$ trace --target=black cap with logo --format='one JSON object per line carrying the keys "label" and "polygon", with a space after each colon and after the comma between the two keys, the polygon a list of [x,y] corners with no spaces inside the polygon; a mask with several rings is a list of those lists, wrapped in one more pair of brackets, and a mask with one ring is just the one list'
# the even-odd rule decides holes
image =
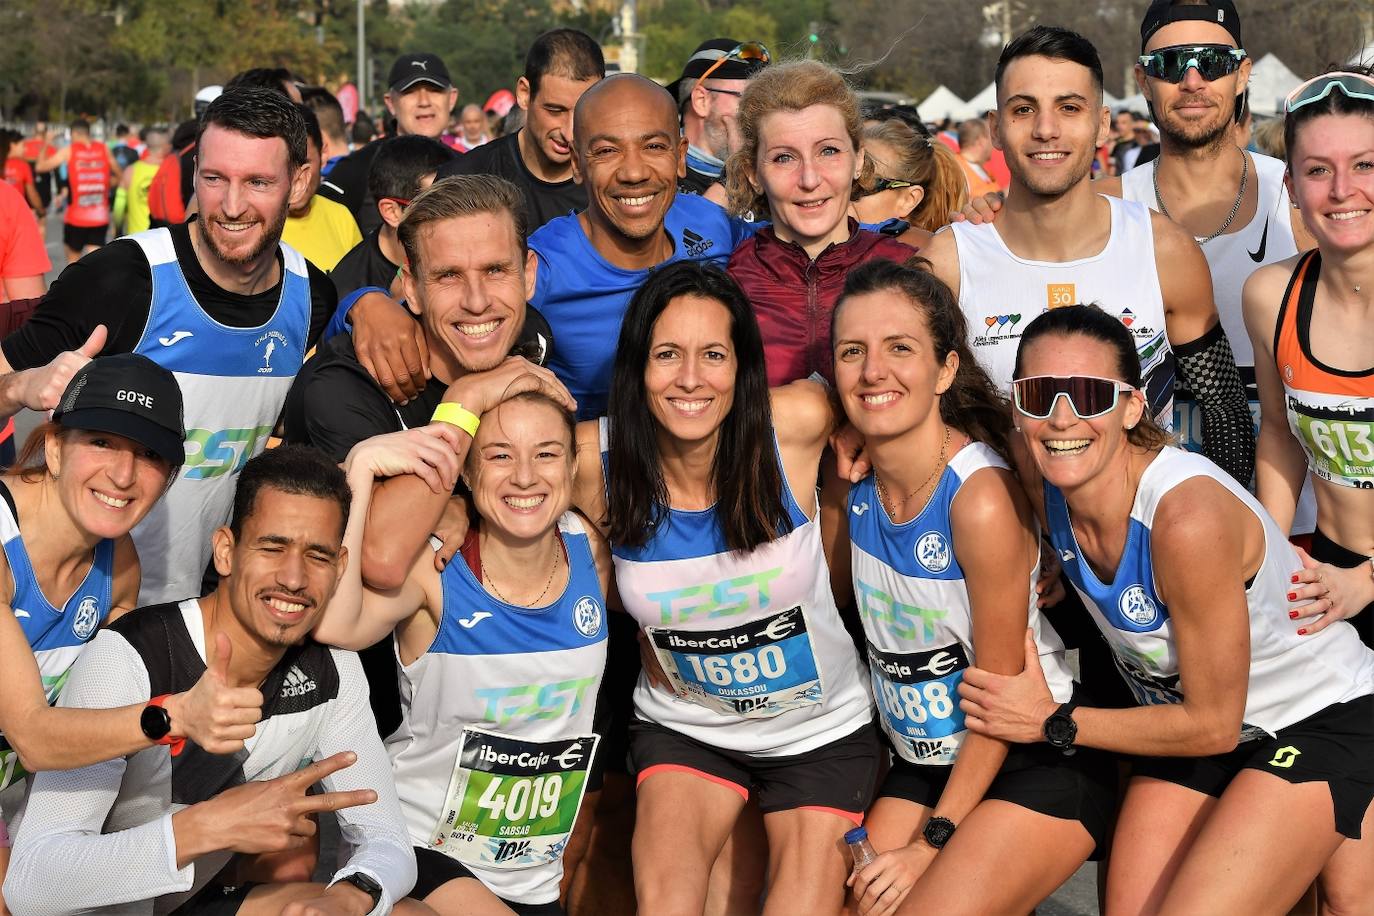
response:
{"label": "black cap with logo", "polygon": [[1207,0],[1200,4],[1178,5],[1172,0],[1152,0],[1142,20],[1141,27],[1141,48],[1142,54],[1151,37],[1164,26],[1181,21],[1197,21],[1214,23],[1225,29],[1231,36],[1237,48],[1243,48],[1240,17],[1232,0]]}
{"label": "black cap with logo", "polygon": [[68,428],[111,433],[125,437],[151,449],[176,468],[185,461],[183,401],[178,382],[171,372],[141,354],[120,354],[96,358],[85,365],[73,377],[52,417],[53,421]]}
{"label": "black cap with logo", "polygon": [[[739,46],[740,42],[731,38],[713,38],[700,44],[687,61],[679,78],[666,87],[675,100],[679,100],[679,88],[684,82],[697,80],[722,58]],[[766,64],[753,60],[743,60],[731,58],[712,71],[711,78],[725,80],[747,80],[757,74]]]}
{"label": "black cap with logo", "polygon": [[453,86],[449,72],[441,58],[436,55],[428,53],[413,53],[400,56],[394,63],[389,73],[388,80],[389,91],[393,93],[403,93],[418,83],[427,82],[444,91]]}

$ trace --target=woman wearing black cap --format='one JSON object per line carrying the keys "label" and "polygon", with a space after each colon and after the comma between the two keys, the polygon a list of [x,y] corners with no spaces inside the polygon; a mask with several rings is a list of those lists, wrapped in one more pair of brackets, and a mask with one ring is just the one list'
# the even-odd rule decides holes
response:
{"label": "woman wearing black cap", "polygon": [[[97,358],[76,370],[51,418],[28,437],[15,470],[0,478],[0,655],[0,791],[21,782],[29,771],[80,767],[141,750],[156,742],[172,744],[189,737],[211,753],[232,753],[252,734],[262,700],[255,689],[230,689],[217,673],[227,660],[227,645],[217,645],[217,661],[192,691],[116,710],[53,709],[69,668],[99,627],[134,607],[141,570],[130,532],[161,496],[184,459],[181,391],[171,373],[139,354]],[[0,875],[8,861],[8,836],[0,819]],[[209,727],[214,711],[233,724]]]}

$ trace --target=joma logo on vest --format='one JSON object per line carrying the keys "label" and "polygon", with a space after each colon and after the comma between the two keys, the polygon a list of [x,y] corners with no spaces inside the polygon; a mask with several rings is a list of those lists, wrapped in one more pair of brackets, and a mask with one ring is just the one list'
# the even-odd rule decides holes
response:
{"label": "joma logo on vest", "polygon": [[480,688],[474,691],[478,698],[485,701],[484,719],[501,726],[513,720],[532,721],[558,718],[566,713],[570,715],[579,711],[589,687],[597,680],[594,676],[543,684],[526,685],[502,688]]}
{"label": "joma logo on vest", "polygon": [[876,587],[858,579],[857,584],[859,610],[862,614],[891,627],[894,635],[900,638],[917,638],[917,625],[919,621],[921,632],[919,638],[926,643],[935,637],[935,622],[946,617],[949,612],[939,609],[926,609],[900,602],[891,595]]}
{"label": "joma logo on vest", "polygon": [[[771,598],[769,583],[781,575],[783,569],[779,567],[758,573],[729,579],[713,584],[706,584],[646,594],[646,600],[659,604],[662,623],[683,622],[698,616],[717,618],[746,612],[752,605],[761,609],[769,607]],[[758,598],[751,606],[751,593]],[[687,603],[697,598],[696,603]]]}
{"label": "joma logo on vest", "polygon": [[206,479],[237,472],[258,450],[258,444],[271,435],[273,427],[269,426],[220,430],[188,429],[185,446],[186,456],[184,476],[194,479]]}

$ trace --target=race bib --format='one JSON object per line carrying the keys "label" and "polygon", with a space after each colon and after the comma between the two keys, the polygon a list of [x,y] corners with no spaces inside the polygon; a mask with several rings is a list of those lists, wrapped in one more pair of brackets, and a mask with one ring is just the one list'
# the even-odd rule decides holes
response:
{"label": "race bib", "polygon": [[933,650],[912,652],[884,652],[869,643],[867,647],[873,691],[881,711],[880,722],[899,755],[910,763],[925,765],[949,765],[953,763],[966,732],[964,713],[960,710],[957,688],[969,663],[964,647],[957,643]]}
{"label": "race bib", "polygon": [[[1338,485],[1367,489],[1374,488],[1374,424],[1365,419],[1340,419],[1297,414],[1296,421],[1301,435],[1300,439],[1311,460],[1309,464],[1316,476]],[[1290,396],[1290,404],[1295,402]]]}
{"label": "race bib", "polygon": [[495,869],[518,869],[554,863],[561,857],[576,820],[586,788],[587,776],[599,738],[595,734],[542,742],[524,740],[474,728],[463,729],[457,761],[445,799],[445,806],[428,845],[466,864]]}
{"label": "race bib", "polygon": [[817,705],[823,700],[822,684],[803,608],[797,607],[730,629],[710,631],[686,631],[651,627],[646,630],[662,668],[679,695],[702,706],[724,714],[758,718],[772,717],[795,708]]}

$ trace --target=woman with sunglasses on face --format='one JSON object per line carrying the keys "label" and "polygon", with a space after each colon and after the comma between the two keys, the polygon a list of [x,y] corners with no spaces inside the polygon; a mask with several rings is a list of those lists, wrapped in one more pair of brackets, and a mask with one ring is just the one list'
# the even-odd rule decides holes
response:
{"label": "woman with sunglasses on face", "polygon": [[[153,699],[149,704],[106,710],[53,708],[71,666],[100,627],[129,611],[136,603],[141,568],[130,534],[161,496],[184,459],[181,392],[173,375],[142,356],[130,354],[85,361],[84,354],[64,353],[51,365],[26,374],[34,383],[20,399],[35,409],[45,404],[44,389],[61,394],[50,420],[32,431],[13,470],[0,478],[0,665],[4,675],[0,698],[0,790],[6,803],[17,802],[28,772],[81,767],[187,737],[213,753],[233,753],[253,734],[262,699],[257,689],[229,689],[214,666],[192,691]],[[8,834],[0,818],[0,878],[8,861]],[[227,664],[227,640],[216,647]]]}
{"label": "woman with sunglasses on face", "polygon": [[865,228],[895,236],[918,248],[934,233],[949,222],[950,214],[963,209],[968,200],[967,184],[953,152],[947,146],[896,117],[866,124],[862,138],[864,155],[873,165],[874,174],[850,206],[850,213]]}
{"label": "woman with sunglasses on face", "polygon": [[741,145],[726,165],[726,187],[732,214],[752,213],[771,222],[733,252],[727,268],[753,306],[763,337],[769,386],[775,387],[818,373],[829,379],[833,368],[829,348],[829,316],[849,270],[872,257],[904,262],[915,249],[895,239],[860,229],[849,208],[861,188],[871,183],[874,172],[862,149],[862,125],[858,99],[837,70],[814,60],[772,65],[753,78],[741,99],[737,116]]}
{"label": "woman with sunglasses on face", "polygon": [[[1010,675],[1022,671],[1027,651],[1039,657],[1055,702],[1068,703],[1075,689],[1059,637],[1037,610],[1038,539],[1029,506],[1008,465],[1011,428],[1007,404],[972,356],[963,315],[948,287],[924,269],[878,261],[850,273],[833,322],[836,388],[851,423],[864,438],[873,473],[850,489],[844,502],[827,498],[827,514],[848,537],[853,588],[868,642],[869,667],[879,718],[896,758],[864,823],[879,858],[850,878],[858,914],[951,912],[1024,913],[1033,910],[1106,840],[1114,803],[1114,778],[1104,756],[1090,751],[1067,759],[1051,747],[1019,748],[966,730],[956,688],[969,664]],[[998,862],[998,881],[979,880],[989,862]]]}
{"label": "woman with sunglasses on face", "polygon": [[692,262],[677,262],[652,273],[630,303],[617,348],[608,419],[579,427],[578,507],[607,524],[620,597],[664,673],[662,684],[652,662],[635,689],[629,753],[639,786],[632,856],[638,900],[656,914],[702,914],[712,865],[751,795],[762,812],[769,860],[765,914],[837,914],[842,908],[846,868],[841,836],[861,821],[877,774],[879,745],[856,651],[838,615],[823,554],[815,488],[822,451],[836,418],[823,386],[805,380],[768,392],[758,326],[740,289],[722,271]]}
{"label": "woman with sunglasses on face", "polygon": [[1295,89],[1286,102],[1285,132],[1290,194],[1318,248],[1256,271],[1245,287],[1246,323],[1257,353],[1256,372],[1262,407],[1256,474],[1258,497],[1282,527],[1288,527],[1304,478],[1311,478],[1317,502],[1317,529],[1312,538],[1313,562],[1296,577],[1296,597],[1316,599],[1298,611],[1298,633],[1316,633],[1335,620],[1349,618],[1367,645],[1374,645],[1374,488],[1374,340],[1367,331],[1374,312],[1374,79],[1367,70],[1324,74]]}
{"label": "woman with sunglasses on face", "polygon": [[1029,654],[1025,673],[1012,678],[970,668],[960,689],[970,731],[1017,742],[1093,748],[1136,757],[1117,822],[1106,888],[1108,912],[1286,913],[1337,850],[1356,842],[1374,790],[1374,654],[1343,621],[1304,637],[1290,625],[1287,594],[1299,558],[1281,530],[1253,497],[1208,459],[1176,448],[1148,414],[1132,337],[1117,319],[1090,305],[1048,310],[1028,326],[1019,344],[1013,386],[1015,420],[1021,431],[1020,476],[1071,581],[1100,629],[1138,705],[1125,710],[1058,705]]}

